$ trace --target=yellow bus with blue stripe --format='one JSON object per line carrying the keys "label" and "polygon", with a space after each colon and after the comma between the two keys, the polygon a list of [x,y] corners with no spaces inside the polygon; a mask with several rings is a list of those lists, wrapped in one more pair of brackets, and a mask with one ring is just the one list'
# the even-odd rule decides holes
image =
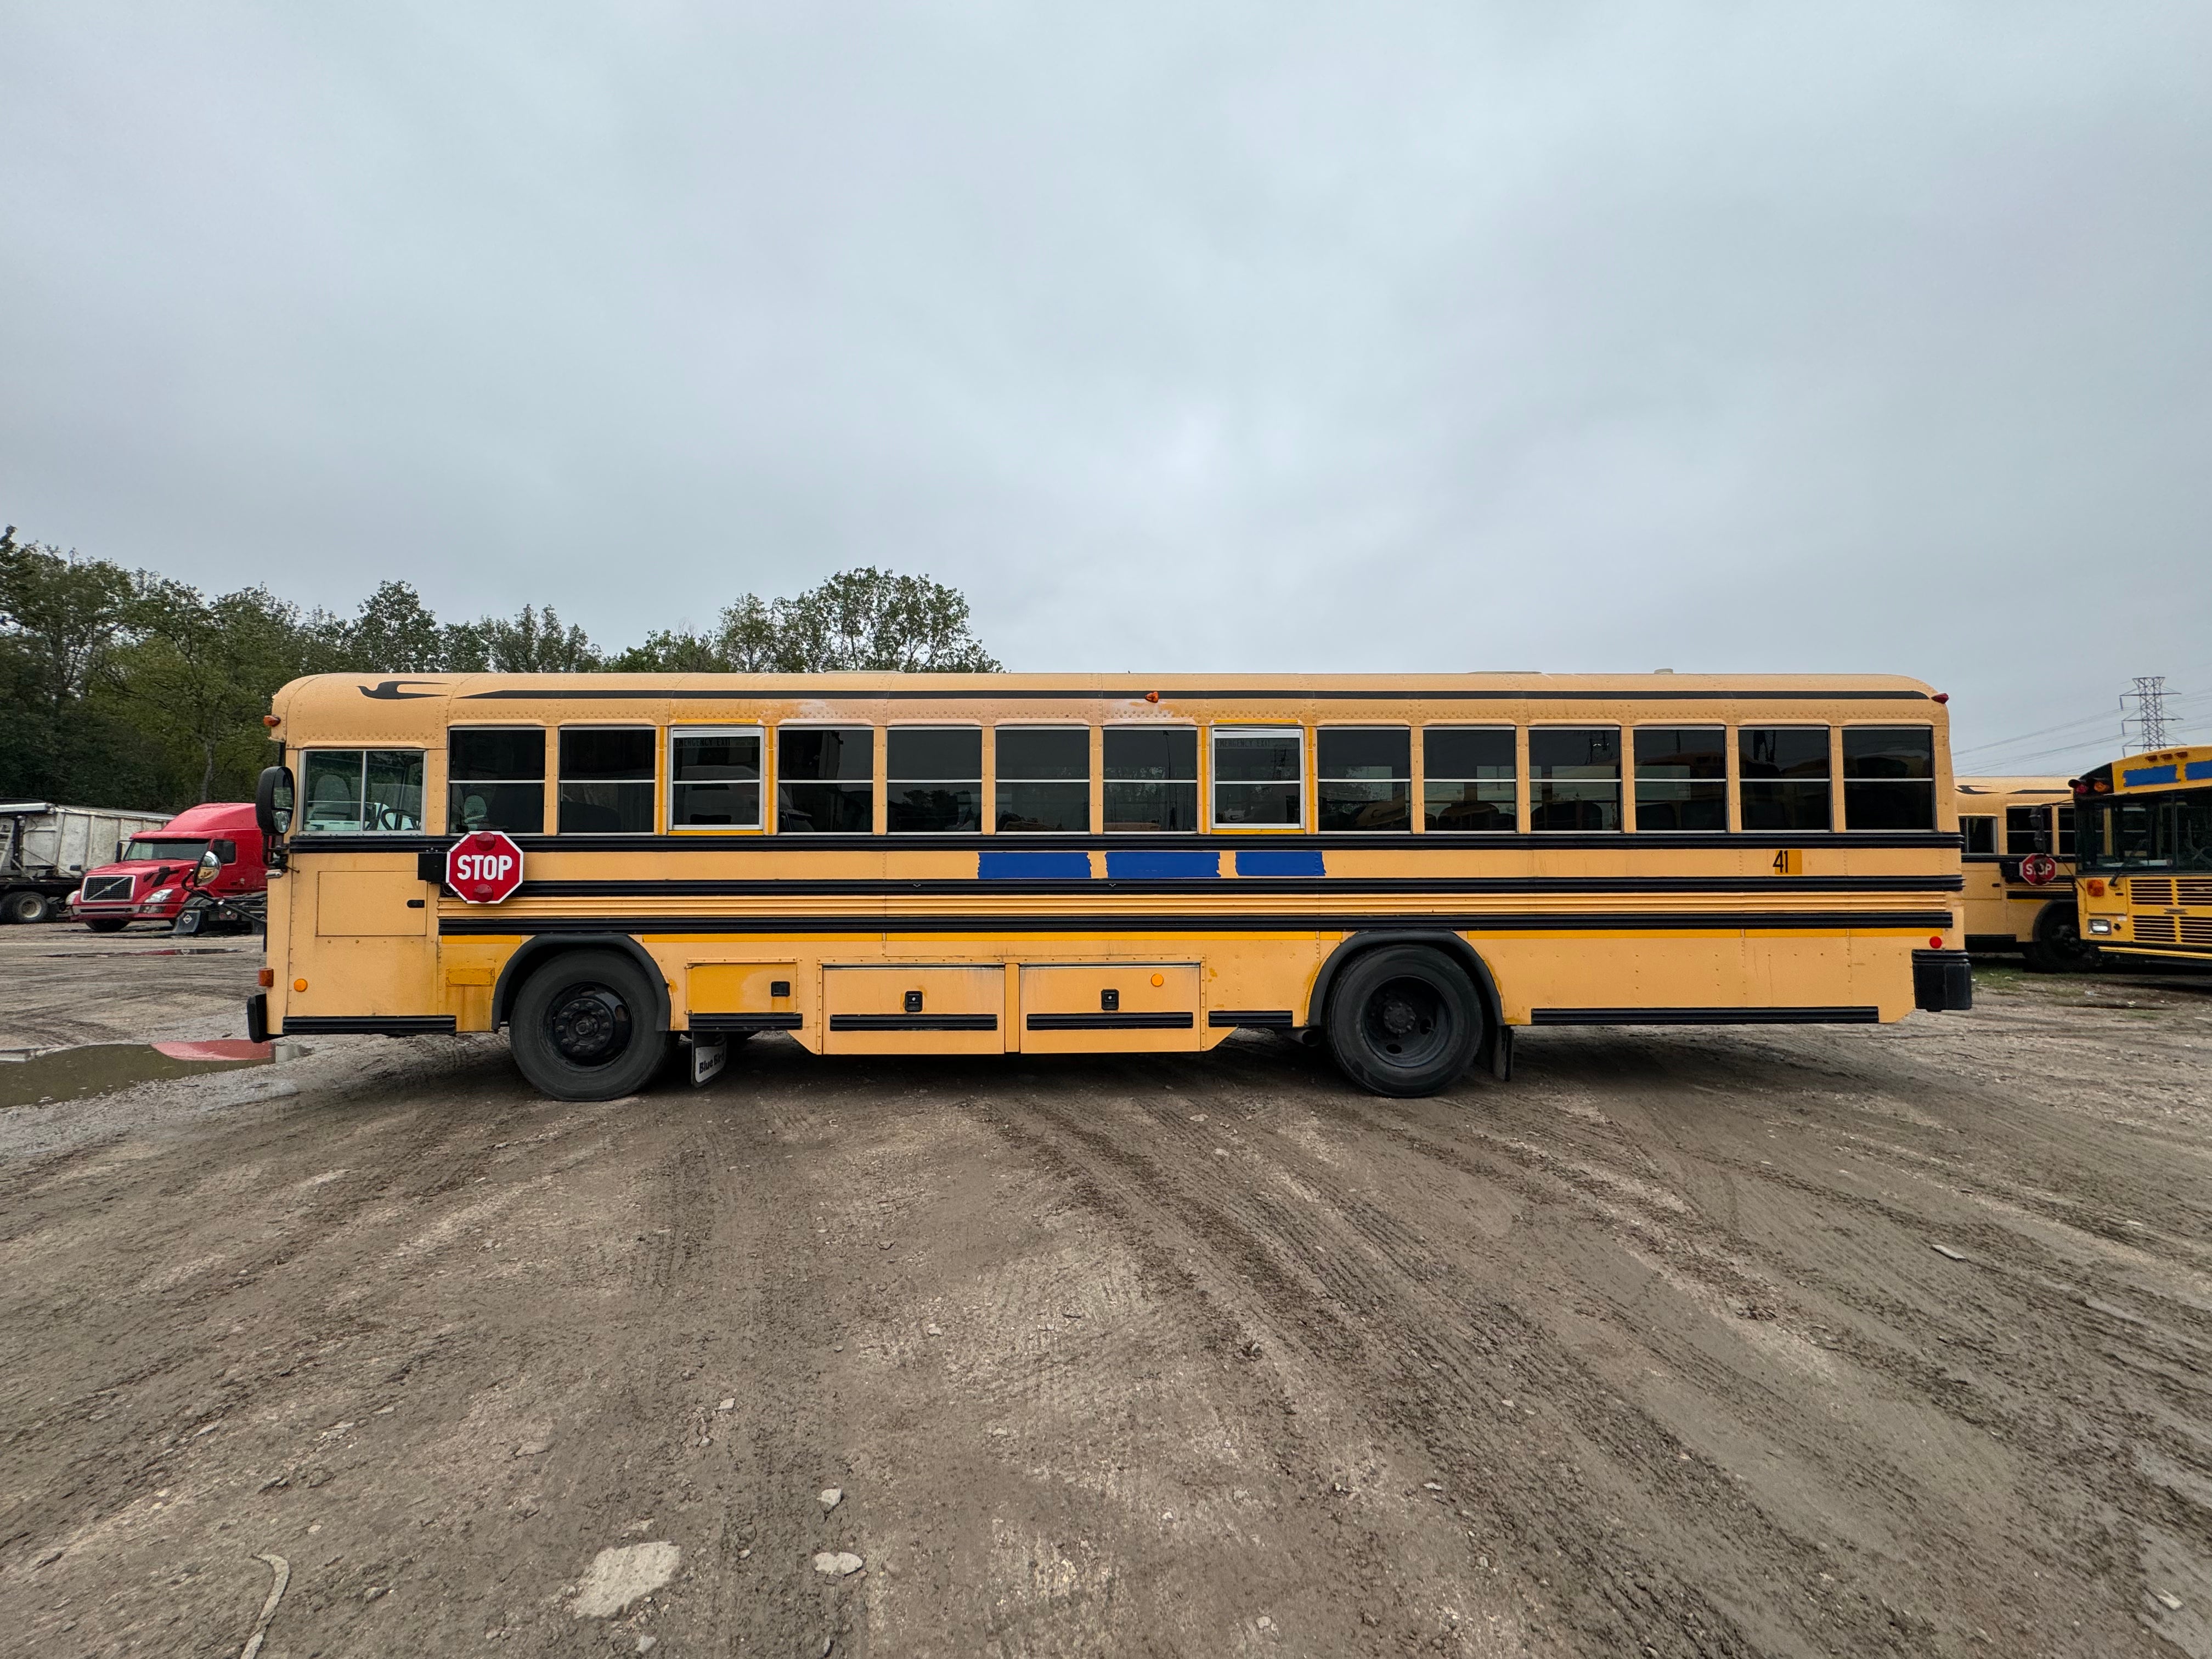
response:
{"label": "yellow bus with blue stripe", "polygon": [[2105,951],[2212,963],[2212,747],[2185,746],[2147,752],[2107,764],[2074,780],[2079,900],[2086,939]]}
{"label": "yellow bus with blue stripe", "polygon": [[[1394,1096],[1435,1092],[1474,1067],[1506,1076],[1516,1031],[1541,1025],[1870,1023],[1971,1004],[1945,700],[1922,683],[1897,678],[1536,675],[1224,677],[844,675],[317,676],[285,687],[269,717],[284,753],[260,791],[272,847],[267,991],[249,1012],[258,1031],[507,1034],[525,1076],[554,1097],[600,1099],[635,1091],[679,1048],[702,1077],[735,1042],[776,1031],[822,1054],[1195,1052],[1255,1029],[1323,1045],[1359,1086]],[[447,854],[459,836],[497,835],[521,851],[519,888],[475,904],[447,882]]]}

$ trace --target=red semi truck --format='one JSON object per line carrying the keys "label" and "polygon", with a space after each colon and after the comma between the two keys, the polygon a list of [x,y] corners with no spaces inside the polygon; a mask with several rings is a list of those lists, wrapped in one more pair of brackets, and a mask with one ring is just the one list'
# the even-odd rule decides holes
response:
{"label": "red semi truck", "polygon": [[[264,841],[252,804],[204,804],[187,810],[159,830],[134,834],[117,862],[87,872],[71,902],[74,915],[94,932],[117,932],[134,921],[173,924],[190,896],[198,890],[221,901],[264,892],[267,875],[263,859]],[[221,865],[212,880],[195,884],[194,872],[210,849]]]}

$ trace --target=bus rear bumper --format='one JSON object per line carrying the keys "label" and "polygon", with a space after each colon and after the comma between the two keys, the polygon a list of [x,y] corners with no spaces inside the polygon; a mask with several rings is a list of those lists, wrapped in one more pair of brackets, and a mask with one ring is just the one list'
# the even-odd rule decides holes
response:
{"label": "bus rear bumper", "polygon": [[1965,951],[1916,950],[1912,953],[1915,1007],[1923,1012],[1963,1012],[1971,1010],[1974,1002],[1971,960]]}

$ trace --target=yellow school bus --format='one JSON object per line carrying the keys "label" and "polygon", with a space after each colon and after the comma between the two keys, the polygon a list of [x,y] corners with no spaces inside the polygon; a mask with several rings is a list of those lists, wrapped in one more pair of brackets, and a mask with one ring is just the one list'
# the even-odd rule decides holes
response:
{"label": "yellow school bus", "polygon": [[[1428,677],[892,675],[319,677],[284,687],[270,717],[285,757],[261,781],[273,848],[265,997],[248,1012],[257,1031],[507,1032],[525,1077],[556,1098],[606,1098],[635,1091],[680,1046],[702,1077],[732,1039],[771,1030],[826,1054],[1193,1052],[1255,1027],[1325,1045],[1356,1084],[1384,1095],[1433,1093],[1474,1066],[1508,1075],[1515,1029],[1549,1024],[1879,1022],[1972,1004],[1944,699],[1914,680],[1886,678],[1480,675]],[[504,836],[520,855],[514,891],[487,896]]]}
{"label": "yellow school bus", "polygon": [[2074,892],[2074,796],[2069,780],[2055,777],[1974,777],[1957,780],[1956,806],[1963,849],[1966,946],[1972,953],[2018,953],[2037,972],[2086,971],[2099,966],[2100,956],[2081,939]]}
{"label": "yellow school bus", "polygon": [[2212,963],[2212,747],[2183,746],[2141,754],[2097,769],[2072,782],[2075,804],[2077,870],[2085,936],[2102,951],[2129,956],[2154,956]]}

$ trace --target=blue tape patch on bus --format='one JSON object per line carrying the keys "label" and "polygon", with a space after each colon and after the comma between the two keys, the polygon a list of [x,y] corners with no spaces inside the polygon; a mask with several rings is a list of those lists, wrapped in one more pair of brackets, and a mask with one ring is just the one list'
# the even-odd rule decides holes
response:
{"label": "blue tape patch on bus", "polygon": [[2212,778],[2212,760],[2191,762],[2186,764],[2184,775],[2187,780],[2193,781]]}
{"label": "blue tape patch on bus", "polygon": [[1108,851],[1106,857],[1108,879],[1217,878],[1219,874],[1218,853],[1190,851]]}
{"label": "blue tape patch on bus", "polygon": [[2125,787],[2135,787],[2172,783],[2178,781],[2177,768],[2172,764],[2124,770],[2123,781]]}
{"label": "blue tape patch on bus", "polygon": [[1088,854],[1080,851],[1057,852],[980,853],[978,875],[980,879],[1088,879],[1091,874]]}
{"label": "blue tape patch on bus", "polygon": [[1265,850],[1261,851],[1238,851],[1235,856],[1237,874],[1244,877],[1320,877],[1325,874],[1324,854],[1318,850]]}

